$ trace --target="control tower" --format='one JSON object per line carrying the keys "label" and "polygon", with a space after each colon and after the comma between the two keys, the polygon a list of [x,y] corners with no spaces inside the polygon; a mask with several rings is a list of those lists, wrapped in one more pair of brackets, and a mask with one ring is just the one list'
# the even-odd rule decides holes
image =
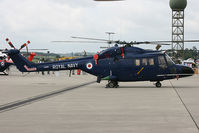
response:
{"label": "control tower", "polygon": [[170,0],[170,7],[172,10],[172,49],[173,53],[175,50],[177,53],[177,57],[180,58],[184,59],[184,11],[187,5],[187,0]]}

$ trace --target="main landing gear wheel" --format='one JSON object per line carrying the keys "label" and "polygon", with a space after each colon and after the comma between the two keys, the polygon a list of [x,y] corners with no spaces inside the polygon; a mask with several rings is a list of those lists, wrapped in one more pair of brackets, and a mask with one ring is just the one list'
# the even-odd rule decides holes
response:
{"label": "main landing gear wheel", "polygon": [[107,85],[106,84],[106,88],[115,88],[119,87],[118,82],[116,81],[109,81]]}
{"label": "main landing gear wheel", "polygon": [[155,85],[156,85],[157,88],[160,88],[162,85],[158,80]]}

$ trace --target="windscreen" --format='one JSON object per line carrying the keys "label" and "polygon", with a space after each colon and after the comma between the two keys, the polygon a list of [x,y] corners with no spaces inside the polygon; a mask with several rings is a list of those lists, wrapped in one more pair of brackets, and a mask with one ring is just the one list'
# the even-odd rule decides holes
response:
{"label": "windscreen", "polygon": [[173,65],[174,63],[170,57],[166,54],[165,53],[166,57],[165,55],[168,65],[169,66]]}

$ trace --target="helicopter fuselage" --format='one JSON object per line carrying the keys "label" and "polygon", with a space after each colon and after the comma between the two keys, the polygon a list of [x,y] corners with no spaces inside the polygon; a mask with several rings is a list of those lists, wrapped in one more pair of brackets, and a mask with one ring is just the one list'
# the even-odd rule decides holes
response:
{"label": "helicopter fuselage", "polygon": [[26,72],[49,71],[54,71],[67,70],[80,69],[86,72],[98,77],[97,80],[99,82],[103,79],[111,81],[119,82],[140,81],[161,81],[169,79],[179,78],[193,75],[194,71],[189,67],[174,64],[167,54],[159,51],[155,51],[145,50],[140,48],[134,47],[119,47],[115,46],[105,50],[97,54],[92,57],[86,57],[68,60],[64,60],[60,61],[45,63],[39,63],[37,64],[30,62],[22,56],[18,50],[9,50],[8,55],[10,56],[17,67],[21,72]]}
{"label": "helicopter fuselage", "polygon": [[134,54],[126,54],[125,58],[118,56],[110,58],[100,59],[96,65],[94,60],[87,61],[87,64],[92,64],[92,69],[88,69],[85,65],[81,69],[86,72],[99,77],[103,79],[121,81],[119,82],[140,81],[160,81],[182,77],[191,76],[193,73],[193,69],[185,66],[179,65],[174,64],[165,53],[157,52],[156,53]]}

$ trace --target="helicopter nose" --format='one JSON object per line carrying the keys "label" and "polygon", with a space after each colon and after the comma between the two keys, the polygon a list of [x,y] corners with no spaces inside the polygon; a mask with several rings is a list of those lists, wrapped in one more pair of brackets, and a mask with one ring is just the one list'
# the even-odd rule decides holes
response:
{"label": "helicopter nose", "polygon": [[186,76],[192,76],[194,73],[194,71],[191,67],[183,66],[181,73],[185,75]]}

